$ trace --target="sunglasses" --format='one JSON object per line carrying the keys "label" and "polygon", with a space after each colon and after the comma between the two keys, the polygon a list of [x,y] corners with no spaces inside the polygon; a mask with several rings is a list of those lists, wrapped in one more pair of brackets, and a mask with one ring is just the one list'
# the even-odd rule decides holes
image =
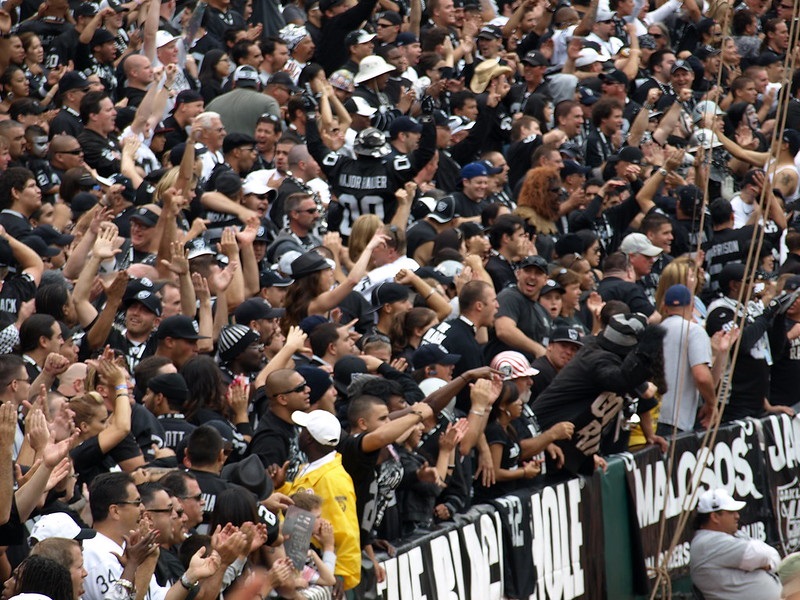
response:
{"label": "sunglasses", "polygon": [[202,493],[199,493],[199,494],[191,496],[180,496],[179,498],[182,500],[191,500],[200,501],[202,498]]}
{"label": "sunglasses", "polygon": [[305,380],[304,380],[294,388],[287,391],[275,394],[275,396],[284,395],[294,393],[299,393],[304,391],[308,384]]}
{"label": "sunglasses", "polygon": [[295,212],[311,214],[315,214],[319,212],[319,209],[316,207],[312,208],[306,209],[299,209]]}
{"label": "sunglasses", "polygon": [[649,35],[653,37],[655,39],[660,39],[664,37],[664,35],[660,33],[650,33]]}
{"label": "sunglasses", "polygon": [[77,148],[79,149],[57,151],[59,152],[57,153],[61,153],[73,155],[79,155],[84,154],[84,152],[82,148]]}
{"label": "sunglasses", "polygon": [[160,509],[147,509],[146,508],[147,512],[154,513],[172,513],[174,510],[173,506],[168,508]]}
{"label": "sunglasses", "polygon": [[392,24],[382,23],[378,22],[376,25],[377,28],[386,28],[394,26]]}

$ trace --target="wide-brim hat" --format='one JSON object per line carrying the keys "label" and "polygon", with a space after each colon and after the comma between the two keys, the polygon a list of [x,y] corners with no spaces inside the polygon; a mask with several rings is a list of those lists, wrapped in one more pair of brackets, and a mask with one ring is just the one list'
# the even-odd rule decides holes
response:
{"label": "wide-brim hat", "polygon": [[490,59],[482,62],[476,67],[472,78],[470,82],[470,89],[475,93],[479,94],[484,92],[493,78],[504,74],[509,75],[514,71],[509,65],[501,65],[498,59]]}
{"label": "wide-brim hat", "polygon": [[357,84],[373,79],[381,75],[395,71],[395,67],[385,61],[381,56],[371,55],[364,58],[359,65],[359,70],[353,80]]}

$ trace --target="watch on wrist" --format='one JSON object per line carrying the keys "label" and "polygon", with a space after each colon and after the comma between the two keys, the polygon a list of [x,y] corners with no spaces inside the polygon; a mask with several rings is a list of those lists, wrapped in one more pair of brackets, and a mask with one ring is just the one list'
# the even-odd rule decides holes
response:
{"label": "watch on wrist", "polygon": [[184,573],[180,578],[180,584],[187,590],[192,590],[198,587],[199,581],[192,583],[188,580],[186,573]]}
{"label": "watch on wrist", "polygon": [[658,173],[661,175],[666,177],[668,173],[668,171],[663,167],[659,167],[658,169]]}

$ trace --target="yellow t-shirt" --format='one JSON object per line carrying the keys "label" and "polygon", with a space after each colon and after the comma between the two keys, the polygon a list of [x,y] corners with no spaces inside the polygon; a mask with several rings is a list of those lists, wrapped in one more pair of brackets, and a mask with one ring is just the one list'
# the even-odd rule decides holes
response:
{"label": "yellow t-shirt", "polygon": [[342,466],[341,455],[338,452],[333,460],[308,473],[303,473],[302,467],[299,475],[291,485],[289,494],[309,489],[324,499],[320,515],[333,524],[336,558],[335,575],[343,577],[345,591],[358,586],[361,574],[361,559],[360,532],[356,509],[356,497],[351,477]]}

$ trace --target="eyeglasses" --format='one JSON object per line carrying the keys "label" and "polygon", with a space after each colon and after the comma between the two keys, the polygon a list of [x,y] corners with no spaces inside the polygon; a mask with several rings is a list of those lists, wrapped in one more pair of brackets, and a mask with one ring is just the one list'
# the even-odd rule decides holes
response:
{"label": "eyeglasses", "polygon": [[57,153],[61,153],[73,155],[79,155],[84,154],[84,152],[82,148],[78,148],[78,149],[67,150],[57,151]]}
{"label": "eyeglasses", "polygon": [[170,506],[171,507],[160,509],[146,509],[147,512],[154,513],[171,513],[175,510],[174,507]]}
{"label": "eyeglasses", "polygon": [[387,28],[393,26],[392,24],[386,23],[382,23],[378,22],[376,25],[377,28]]}
{"label": "eyeglasses", "polygon": [[202,493],[198,493],[197,495],[187,496],[179,496],[179,499],[184,500],[191,500],[200,501],[202,498]]}
{"label": "eyeglasses", "polygon": [[661,33],[649,33],[649,35],[656,39],[660,39],[664,37],[665,36]]}
{"label": "eyeglasses", "polygon": [[259,343],[255,344],[249,344],[248,349],[254,350],[260,352],[264,350],[265,346],[266,345],[262,343]]}
{"label": "eyeglasses", "polygon": [[278,117],[270,113],[263,113],[259,118],[259,120],[267,120],[273,123],[278,123],[279,121]]}
{"label": "eyeglasses", "polygon": [[295,212],[311,214],[315,214],[319,212],[318,206],[313,208],[303,209],[299,209]]}
{"label": "eyeglasses", "polygon": [[613,19],[609,19],[605,20],[597,21],[597,23],[601,23],[608,24],[613,22]]}
{"label": "eyeglasses", "polygon": [[299,393],[304,391],[308,384],[304,379],[300,384],[294,388],[287,391],[278,393],[273,396],[284,395],[294,393]]}
{"label": "eyeglasses", "polygon": [[142,501],[140,497],[139,499],[133,500],[128,500],[116,502],[115,504],[120,505],[131,505],[135,506],[142,505]]}

